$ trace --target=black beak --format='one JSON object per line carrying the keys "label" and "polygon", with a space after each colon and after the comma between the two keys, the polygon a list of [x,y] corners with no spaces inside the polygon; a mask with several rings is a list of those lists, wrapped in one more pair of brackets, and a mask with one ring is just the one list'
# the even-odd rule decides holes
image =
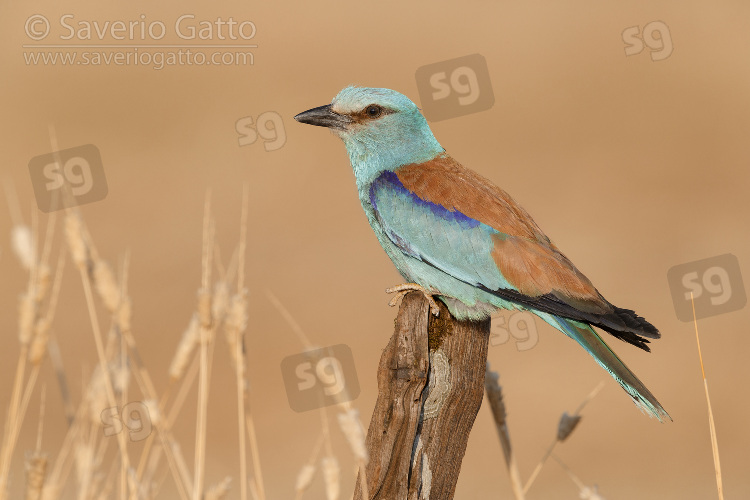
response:
{"label": "black beak", "polygon": [[349,116],[336,113],[331,109],[331,105],[325,105],[302,112],[294,117],[296,121],[307,124],[341,130],[345,130],[347,125],[353,121]]}

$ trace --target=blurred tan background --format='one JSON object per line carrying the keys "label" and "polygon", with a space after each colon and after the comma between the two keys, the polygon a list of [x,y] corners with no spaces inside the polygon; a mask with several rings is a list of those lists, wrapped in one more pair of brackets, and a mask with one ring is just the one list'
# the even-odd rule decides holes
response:
{"label": "blurred tan background", "polygon": [[[226,263],[238,240],[243,182],[250,186],[247,282],[251,303],[247,344],[253,408],[268,498],[292,498],[295,478],[319,438],[321,423],[319,412],[294,413],[289,407],[281,375],[280,361],[303,347],[264,293],[272,289],[316,345],[347,344],[352,350],[362,391],[355,403],[367,425],[376,398],[375,367],[392,331],[394,315],[382,290],[402,281],[376,240],[362,213],[343,144],[328,132],[293,122],[295,113],[327,103],[346,84],[395,88],[419,104],[415,73],[421,66],[476,53],[485,56],[496,100],[492,109],[431,124],[436,137],[453,156],[509,191],[612,303],[637,310],[664,332],[650,355],[613,339],[610,344],[664,404],[675,422],[661,425],[641,414],[622,390],[574,343],[538,320],[539,344],[520,352],[511,341],[490,348],[489,361],[500,373],[521,474],[526,479],[553,438],[561,412],[571,412],[602,379],[606,387],[585,409],[581,426],[555,453],[588,485],[597,484],[605,499],[660,498],[703,499],[716,497],[706,406],[692,325],[676,319],[666,275],[671,266],[727,253],[736,255],[749,281],[750,85],[750,5],[739,0],[714,3],[634,2],[619,5],[588,2],[337,3],[320,1],[281,5],[225,1],[167,6],[137,1],[93,8],[81,3],[0,4],[2,179],[14,184],[27,225],[37,208],[27,166],[32,157],[51,152],[48,126],[54,125],[60,149],[92,143],[100,150],[109,188],[106,199],[80,208],[101,254],[116,267],[130,251],[129,289],[133,302],[133,332],[160,393],[166,387],[168,365],[193,310],[200,281],[201,229],[204,195],[212,190],[217,239]],[[75,21],[162,20],[170,33],[157,43],[187,43],[173,37],[172,23],[183,13],[200,20],[251,20],[257,27],[253,65],[168,66],[160,70],[141,65],[26,65],[24,22],[35,13],[49,18],[55,35],[60,35],[59,16],[72,13]],[[750,404],[747,397],[750,308],[700,320],[701,340],[716,421],[727,498],[750,498]],[[210,405],[207,481],[210,485],[229,475],[236,479],[229,498],[239,498],[234,381],[222,337],[217,346]],[[83,376],[96,366],[97,359],[80,280],[69,264],[54,325],[75,401],[80,401]],[[509,483],[489,409],[483,405],[473,428],[456,493],[456,499],[511,498]],[[17,300],[27,280],[10,247],[11,219],[4,199],[0,213],[0,328],[5,340],[0,355],[0,394],[7,405],[18,355]],[[59,391],[47,360],[31,404],[12,467],[13,492],[23,484],[23,452],[35,446],[41,383],[48,388],[43,447],[54,459],[66,431]],[[652,60],[648,50],[626,57],[622,31],[664,21],[675,50],[666,60]],[[240,147],[236,121],[270,111],[281,116],[284,138],[266,150],[263,139]],[[578,499],[578,490],[558,464],[549,461],[527,498]],[[194,391],[174,429],[191,464],[196,396]],[[352,458],[342,434],[333,427],[334,450],[342,465],[342,499],[353,489]],[[326,498],[320,475],[304,498]],[[169,479],[161,497],[177,498]],[[42,228],[49,216],[38,212]]]}

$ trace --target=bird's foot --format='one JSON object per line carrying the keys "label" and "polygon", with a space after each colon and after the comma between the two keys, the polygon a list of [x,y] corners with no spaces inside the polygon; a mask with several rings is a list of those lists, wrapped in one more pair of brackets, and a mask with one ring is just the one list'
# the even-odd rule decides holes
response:
{"label": "bird's foot", "polygon": [[415,283],[405,283],[403,284],[386,289],[386,293],[396,293],[389,303],[389,306],[393,307],[398,305],[405,295],[412,291],[418,291],[422,293],[430,304],[430,310],[434,316],[439,316],[440,309],[437,303],[433,297],[435,293]]}

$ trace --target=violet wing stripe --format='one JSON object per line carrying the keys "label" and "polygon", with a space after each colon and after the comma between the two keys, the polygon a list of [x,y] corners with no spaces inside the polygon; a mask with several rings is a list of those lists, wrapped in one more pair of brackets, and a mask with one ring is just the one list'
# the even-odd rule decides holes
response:
{"label": "violet wing stripe", "polygon": [[[496,230],[459,212],[422,199],[405,187],[394,172],[384,172],[371,184],[369,197],[376,216],[388,237],[404,254],[422,261],[452,277],[502,299],[528,308],[595,325],[630,343],[647,350],[646,340],[639,337],[622,321],[642,319],[630,311],[616,308],[613,314],[599,315],[582,311],[550,294],[533,297],[523,294],[503,277],[491,255],[494,243],[492,236],[503,235]],[[658,338],[658,332],[654,331],[649,337]]]}
{"label": "violet wing stripe", "polygon": [[389,171],[384,171],[372,184],[370,190],[370,201],[377,212],[376,198],[375,195],[379,189],[384,188],[388,189],[395,193],[408,197],[411,202],[418,206],[427,208],[436,216],[448,221],[460,222],[469,228],[474,228],[480,225],[480,222],[465,215],[458,211],[451,211],[441,205],[424,200],[406,188],[400,180],[395,172]]}
{"label": "violet wing stripe", "polygon": [[491,255],[494,244],[492,236],[499,234],[496,230],[455,210],[450,210],[438,204],[422,199],[403,185],[396,174],[384,171],[372,184],[369,193],[370,202],[377,218],[390,241],[408,256],[424,261],[428,261],[445,273],[475,286],[484,286],[492,289],[503,288],[515,289],[501,274]]}

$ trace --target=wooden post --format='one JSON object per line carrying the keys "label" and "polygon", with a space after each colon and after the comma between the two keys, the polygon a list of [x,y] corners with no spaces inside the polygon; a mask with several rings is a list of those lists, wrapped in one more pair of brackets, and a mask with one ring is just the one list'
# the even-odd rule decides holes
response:
{"label": "wooden post", "polygon": [[443,303],[438,301],[441,310],[438,318],[429,313],[429,304],[421,293],[413,292],[403,298],[395,323],[394,333],[381,357],[378,370],[379,393],[366,439],[369,461],[366,468],[369,499],[364,499],[358,481],[353,500],[452,500],[469,435],[483,398],[487,351],[490,329],[490,319],[481,322],[459,321],[452,317]]}

